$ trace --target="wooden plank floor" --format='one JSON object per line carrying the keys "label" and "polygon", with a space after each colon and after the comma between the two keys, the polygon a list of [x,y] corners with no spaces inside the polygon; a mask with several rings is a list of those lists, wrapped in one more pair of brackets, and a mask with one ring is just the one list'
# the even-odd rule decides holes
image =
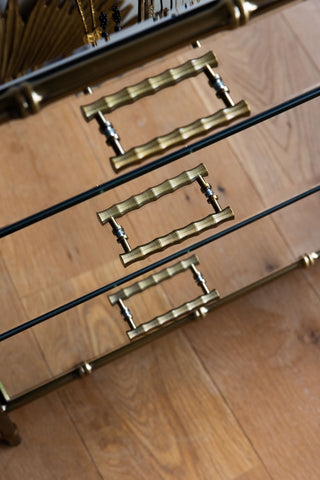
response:
{"label": "wooden plank floor", "polygon": [[[23,441],[17,448],[0,445],[0,469],[3,480],[179,479],[188,480],[318,480],[320,464],[320,378],[319,374],[320,302],[320,265],[308,270],[295,272],[156,341],[100,369],[94,373],[11,413],[11,418],[18,424]],[[319,100],[314,101],[207,148],[1,240],[0,277],[1,332],[13,327],[182,248],[181,244],[124,270],[118,257],[120,250],[109,228],[99,225],[95,212],[204,162],[223,206],[231,205],[236,215],[235,223],[319,183],[320,175]],[[114,177],[108,158],[111,153],[94,123],[85,124],[79,109],[80,105],[212,50],[219,56],[219,70],[236,101],[245,98],[254,114],[319,83],[320,58],[317,44],[320,9],[318,0],[309,0],[236,30],[203,40],[201,50],[186,48],[151,63],[95,89],[92,97],[71,97],[48,107],[34,117],[0,126],[1,148],[0,157],[2,201],[0,207],[0,226],[5,225]],[[12,396],[94,357],[127,343],[125,323],[103,295],[1,344],[0,353],[0,380]],[[314,196],[198,250],[200,268],[210,288],[217,288],[223,296],[292,262],[304,252],[320,249],[319,194]],[[118,130],[127,149],[222,108],[202,75],[115,112],[108,117]],[[135,246],[211,213],[194,184],[125,217],[120,221]],[[127,301],[138,324],[198,296],[197,288],[187,273]]]}

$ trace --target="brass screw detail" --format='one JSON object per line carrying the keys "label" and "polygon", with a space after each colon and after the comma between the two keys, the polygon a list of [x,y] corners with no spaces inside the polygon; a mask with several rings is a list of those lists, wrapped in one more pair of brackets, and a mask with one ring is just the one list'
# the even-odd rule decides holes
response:
{"label": "brass screw detail", "polygon": [[310,253],[306,253],[302,258],[303,265],[306,269],[307,268],[311,266],[315,263],[315,261],[319,259],[319,254],[316,252],[312,252]]}

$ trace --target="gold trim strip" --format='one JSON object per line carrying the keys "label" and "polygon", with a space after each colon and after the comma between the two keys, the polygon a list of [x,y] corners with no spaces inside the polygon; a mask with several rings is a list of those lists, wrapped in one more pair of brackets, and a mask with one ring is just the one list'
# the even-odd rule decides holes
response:
{"label": "gold trim strip", "polygon": [[127,331],[128,337],[132,340],[139,336],[145,335],[149,332],[154,330],[174,320],[180,319],[194,311],[218,299],[219,298],[219,294],[217,290],[212,290],[209,294],[203,295],[172,310],[160,316],[156,317],[150,321],[140,325],[136,329]]}
{"label": "gold trim strip", "polygon": [[192,59],[177,67],[169,69],[153,77],[147,78],[139,83],[125,88],[113,94],[101,98],[96,101],[80,107],[84,118],[88,121],[92,120],[99,111],[105,114],[109,113],[125,105],[131,104],[144,97],[152,95],[164,89],[177,84],[186,79],[197,75],[203,71],[206,66],[216,67],[218,63],[216,58],[213,52],[209,52],[204,55],[196,59]]}
{"label": "gold trim strip", "polygon": [[157,200],[163,196],[172,193],[180,188],[190,184],[195,181],[198,176],[207,176],[208,172],[206,168],[203,164],[199,164],[198,166],[190,170],[186,171],[171,179],[167,180],[156,186],[150,188],[145,191],[107,209],[96,213],[102,225],[108,222],[112,217],[117,218],[122,216],[149,203]]}
{"label": "gold trim strip", "polygon": [[161,153],[169,149],[177,146],[192,138],[204,135],[208,132],[226,125],[235,120],[250,114],[250,109],[246,101],[242,100],[233,106],[222,109],[210,116],[198,120],[186,126],[178,128],[171,132],[163,136],[158,137],[143,145],[129,149],[126,153],[111,158],[111,163],[113,168],[116,172],[123,169],[136,164],[141,163],[146,159]]}
{"label": "gold trim strip", "polygon": [[192,265],[198,265],[199,261],[197,256],[193,255],[187,259],[181,261],[146,278],[127,287],[120,290],[112,295],[108,296],[111,305],[115,305],[119,299],[123,300],[127,299],[136,294],[145,291],[145,290],[162,282],[173,277],[174,276],[185,271]]}
{"label": "gold trim strip", "polygon": [[[320,259],[320,250],[306,255],[281,269],[274,272],[224,297],[208,306],[209,311],[222,307],[241,297],[258,289],[292,272],[301,268],[306,267],[305,257],[310,257],[314,259],[314,262],[310,262],[311,265]],[[145,345],[183,325],[192,318],[191,314],[186,316],[153,332],[146,336],[142,336],[135,341],[126,344],[112,351],[90,360],[84,363],[89,363],[92,369],[95,370],[109,363],[114,360],[118,359],[144,345]],[[46,382],[39,384],[24,392],[12,397],[6,406],[6,410],[9,412],[21,407],[34,400],[72,381],[81,376],[79,366],[65,373]]]}
{"label": "gold trim strip", "polygon": [[234,219],[234,213],[230,207],[226,207],[220,212],[212,214],[198,221],[192,223],[180,229],[178,229],[162,237],[157,238],[146,244],[136,247],[130,252],[119,255],[125,267],[134,262],[144,259],[152,254],[162,251],[169,247],[177,244],[189,238],[197,235],[226,221]]}

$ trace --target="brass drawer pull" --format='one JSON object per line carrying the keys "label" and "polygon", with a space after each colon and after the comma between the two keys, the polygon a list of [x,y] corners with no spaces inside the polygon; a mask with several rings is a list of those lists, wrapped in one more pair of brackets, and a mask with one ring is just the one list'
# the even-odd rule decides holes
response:
{"label": "brass drawer pull", "polygon": [[115,294],[111,295],[108,297],[111,304],[112,305],[116,304],[119,300],[119,299],[123,300],[127,299],[136,294],[144,291],[147,289],[175,276],[175,275],[185,271],[193,265],[199,264],[199,260],[195,254],[187,259],[179,262],[170,267],[168,267],[128,287],[122,289]]}
{"label": "brass drawer pull", "polygon": [[105,115],[125,105],[133,103],[146,96],[153,95],[159,91],[169,87],[175,85],[188,78],[195,76],[204,71],[205,67],[209,66],[213,67],[217,67],[217,60],[213,52],[209,52],[204,55],[196,59],[192,59],[177,67],[169,69],[153,77],[148,78],[137,84],[123,89],[113,94],[101,98],[94,102],[87,105],[81,106],[81,110],[85,119],[89,122],[97,115],[99,111]]}
{"label": "brass drawer pull", "polygon": [[100,212],[96,212],[101,223],[104,224],[110,221],[111,217],[118,218],[134,210],[142,207],[147,204],[157,200],[163,196],[172,193],[178,189],[194,182],[199,175],[204,176],[209,175],[206,168],[202,163],[192,170],[186,171],[173,178],[166,181],[126,200]]}
{"label": "brass drawer pull", "polygon": [[[111,305],[117,304],[124,319],[131,328],[126,332],[130,340],[137,338],[176,320],[184,317],[194,311],[196,317],[205,315],[208,311],[205,306],[219,298],[219,293],[215,290],[210,291],[207,286],[204,278],[195,265],[200,264],[197,255],[192,256],[154,274],[119,291],[112,295],[108,296]],[[171,278],[176,275],[189,269],[192,272],[194,280],[201,289],[204,294],[172,310],[149,321],[136,326],[131,312],[124,301],[132,296]]]}
{"label": "brass drawer pull", "polygon": [[137,337],[143,335],[175,320],[180,319],[192,312],[197,310],[218,299],[219,296],[216,290],[214,290],[208,294],[203,295],[176,308],[163,315],[157,317],[148,322],[144,323],[132,330],[127,332],[128,337],[132,340]]}
{"label": "brass drawer pull", "polygon": [[[123,89],[113,94],[103,97],[92,103],[81,107],[84,118],[88,121],[95,118],[99,125],[100,131],[106,138],[107,145],[111,146],[115,156],[110,158],[111,164],[115,172],[139,163],[151,157],[162,153],[171,148],[178,146],[191,139],[205,134],[213,130],[226,125],[235,120],[250,114],[250,109],[247,103],[243,100],[235,104],[230,95],[229,89],[224,83],[220,75],[212,69],[218,65],[216,57],[211,51],[201,57],[188,61],[184,64],[161,73],[153,77],[148,78],[137,84]],[[224,108],[207,117],[201,118],[188,125],[180,127],[167,134],[157,137],[142,145],[132,148],[126,152],[121,145],[119,135],[112,123],[103,116],[118,108],[136,101],[146,96],[152,95],[159,91],[176,84],[185,79],[195,76],[202,72],[207,76],[211,88],[215,91],[216,95],[224,104]]]}
{"label": "brass drawer pull", "polygon": [[[184,240],[201,233],[210,228],[216,227],[223,222],[234,219],[234,214],[230,206],[222,209],[218,201],[218,197],[214,193],[210,184],[205,181],[203,177],[208,174],[206,167],[202,163],[193,169],[183,172],[179,175],[160,184],[150,188],[141,193],[101,211],[97,212],[98,219],[102,225],[109,223],[112,228],[113,233],[117,238],[117,242],[121,244],[125,253],[120,255],[121,260],[124,266],[145,258],[152,254],[163,250]],[[128,241],[128,237],[123,228],[116,219],[134,210],[142,207],[149,203],[157,200],[163,196],[172,193],[178,189],[195,181],[198,183],[201,191],[213,208],[215,213],[209,215],[201,219],[191,223],[170,233],[155,239],[150,242],[132,249]]]}
{"label": "brass drawer pull", "polygon": [[192,223],[180,229],[178,229],[162,237],[160,237],[144,245],[137,247],[129,252],[120,255],[122,261],[125,267],[136,261],[144,259],[153,254],[164,250],[169,247],[177,244],[189,238],[197,235],[226,221],[234,219],[234,213],[230,207],[227,207],[220,212],[212,214],[198,221]]}
{"label": "brass drawer pull", "polygon": [[242,100],[233,106],[222,109],[212,115],[197,120],[189,125],[178,128],[171,132],[163,136],[158,137],[145,144],[131,149],[124,153],[111,158],[112,167],[115,171],[119,171],[130,166],[140,163],[152,156],[157,155],[169,149],[182,144],[188,140],[198,136],[204,135],[208,132],[226,125],[235,120],[241,118],[250,114],[250,109],[246,101]]}

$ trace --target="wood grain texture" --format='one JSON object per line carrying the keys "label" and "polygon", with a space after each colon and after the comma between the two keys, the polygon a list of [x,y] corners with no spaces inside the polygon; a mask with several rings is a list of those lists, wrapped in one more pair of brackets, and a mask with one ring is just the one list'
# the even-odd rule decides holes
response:
{"label": "wood grain texture", "polygon": [[[24,443],[15,450],[0,449],[0,467],[5,479],[95,479],[272,480],[318,480],[319,422],[319,267],[298,272],[231,305],[93,373],[94,374],[11,414],[20,429]],[[133,181],[2,240],[0,272],[0,319],[1,331],[30,319],[135,270],[131,265],[125,273],[118,256],[122,251],[111,232],[99,225],[95,212],[121,201],[203,162],[207,166],[209,180],[222,206],[231,205],[238,222],[319,182],[319,101],[314,101]],[[195,57],[195,50],[187,48],[135,70],[94,89],[92,97],[70,97],[47,108],[37,116],[1,126],[0,183],[2,194],[0,225],[4,225],[114,177],[109,158],[112,154],[94,121],[87,124],[80,113],[80,106]],[[213,50],[221,61],[217,69],[230,89],[234,101],[248,100],[254,114],[315,84],[319,77],[319,59],[316,47],[318,0],[309,1],[237,30],[203,40],[203,51]],[[103,295],[1,345],[0,381],[14,394],[42,380],[126,343],[126,326],[118,309]],[[319,247],[319,196],[315,196],[198,250],[199,267],[209,286],[225,295],[295,260],[298,255]],[[222,108],[203,74],[108,115],[126,149]],[[211,213],[196,184],[184,188],[120,220],[134,244],[142,244]],[[201,294],[187,271],[178,277],[126,300],[137,324],[159,315]],[[144,266],[182,248],[177,245],[144,261]]]}
{"label": "wood grain texture", "polygon": [[[319,68],[320,60],[320,53],[317,47],[317,41],[315,41],[315,35],[318,30],[318,23],[320,7],[318,0],[308,0],[308,2],[304,2],[295,8],[283,11],[283,16],[296,36],[297,40],[305,49],[305,50],[312,59],[315,66]],[[304,20],[306,14],[308,17],[308,27],[307,29]]]}
{"label": "wood grain texture", "polygon": [[[207,368],[212,374],[217,385],[232,411],[241,424],[245,424],[248,436],[273,479],[282,478],[294,479],[307,478],[316,480],[319,468],[319,380],[318,370],[319,356],[318,340],[319,334],[319,298],[306,283],[301,273],[297,272],[289,277],[265,288],[216,313],[199,325],[188,326],[188,336]],[[230,373],[236,363],[238,374],[237,379]]]}
{"label": "wood grain texture", "polygon": [[[105,478],[125,478],[138,479],[157,478],[162,479],[207,478],[227,479],[236,477],[259,463],[255,453],[216,389],[199,363],[198,359],[181,333],[168,336],[151,346],[145,347],[122,360],[99,371],[85,383],[71,385],[63,392],[63,397],[69,406],[69,413],[80,429],[89,449],[95,452],[94,459]],[[87,410],[88,400],[95,408]]]}
{"label": "wood grain texture", "polygon": [[54,393],[48,397],[38,400],[24,409],[14,412],[10,416],[19,426],[20,432],[23,438],[22,442],[18,447],[10,449],[1,445],[0,450],[1,477],[10,480],[19,480],[25,477],[36,480],[66,480],[70,479],[89,480],[101,480],[101,476],[92,460],[90,453],[86,449],[76,427],[68,415],[58,394]]}
{"label": "wood grain texture", "polygon": [[[0,380],[5,387],[9,395],[14,395],[43,381],[50,377],[50,373],[40,347],[37,342],[33,332],[25,332],[19,337],[14,337],[1,345],[0,354]],[[26,321],[27,317],[20,299],[15,290],[4,264],[2,256],[0,253],[0,292],[1,314],[1,329],[3,330],[11,328]]]}

